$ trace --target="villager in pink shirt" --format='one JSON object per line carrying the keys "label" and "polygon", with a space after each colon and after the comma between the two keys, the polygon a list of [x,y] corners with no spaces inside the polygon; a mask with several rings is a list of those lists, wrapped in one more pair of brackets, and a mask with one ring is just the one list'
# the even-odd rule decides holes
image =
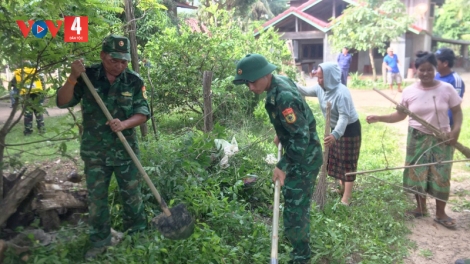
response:
{"label": "villager in pink shirt", "polygon": [[[441,81],[436,81],[434,85],[430,87],[425,87],[419,82],[413,84],[408,87],[403,92],[401,104],[407,107],[411,111],[435,127],[439,128],[444,132],[451,132],[449,118],[447,111],[453,107],[459,105],[461,102],[461,98],[455,90],[452,85]],[[433,134],[429,130],[411,117],[410,116],[409,126],[422,132],[428,134]]]}
{"label": "villager in pink shirt", "polygon": [[[415,64],[419,81],[407,87],[403,92],[401,104],[405,106],[412,112],[447,134],[450,140],[445,143],[433,136],[429,130],[410,117],[409,124],[405,165],[421,164],[452,160],[454,151],[452,145],[456,143],[459,136],[463,118],[461,107],[461,98],[451,85],[434,79],[437,62],[435,54],[426,52],[418,52]],[[415,194],[417,205],[415,209],[406,213],[415,217],[422,217],[428,214],[426,206],[426,193],[430,195],[436,199],[436,216],[434,220],[438,223],[448,228],[456,228],[455,219],[450,218],[445,212],[446,202],[449,198],[452,163],[427,166],[404,169],[403,182],[405,189]],[[388,115],[379,116],[371,115],[366,118],[368,123],[382,122],[393,123],[406,119],[406,114],[398,111]],[[448,113],[449,108],[454,116],[454,127],[450,129]]]}

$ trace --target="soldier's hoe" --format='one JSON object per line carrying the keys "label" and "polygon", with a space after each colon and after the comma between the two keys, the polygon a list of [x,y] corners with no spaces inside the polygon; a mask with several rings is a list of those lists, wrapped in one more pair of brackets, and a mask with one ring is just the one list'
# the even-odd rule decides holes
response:
{"label": "soldier's hoe", "polygon": [[[275,182],[275,189],[274,198],[273,213],[272,232],[271,249],[271,253],[270,264],[278,264],[278,242],[279,238],[278,234],[279,226],[279,218],[280,196],[280,183],[278,179]],[[282,145],[280,142],[278,145],[278,162],[281,158],[282,154]]]}
{"label": "soldier's hoe", "polygon": [[[194,231],[194,221],[184,204],[179,204],[174,207],[169,209],[166,203],[157,190],[142,166],[139,160],[123,135],[121,131],[116,133],[135,164],[160,205],[163,213],[152,219],[152,222],[163,235],[165,237],[169,239],[185,239],[192,235]],[[100,97],[97,93],[93,85],[85,73],[81,73],[81,76],[90,91],[105,115],[108,121],[111,121],[113,118]]]}

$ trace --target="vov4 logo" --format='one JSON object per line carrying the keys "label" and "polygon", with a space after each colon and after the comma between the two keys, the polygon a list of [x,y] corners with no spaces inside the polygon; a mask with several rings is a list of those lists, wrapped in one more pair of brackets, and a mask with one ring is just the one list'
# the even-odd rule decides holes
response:
{"label": "vov4 logo", "polygon": [[65,16],[64,21],[60,20],[56,20],[55,23],[51,20],[37,20],[39,21],[30,20],[26,22],[30,25],[28,26],[25,21],[19,20],[16,21],[24,37],[26,39],[30,31],[37,38],[43,38],[49,31],[54,39],[63,23],[64,25],[64,42],[88,42],[88,16]]}

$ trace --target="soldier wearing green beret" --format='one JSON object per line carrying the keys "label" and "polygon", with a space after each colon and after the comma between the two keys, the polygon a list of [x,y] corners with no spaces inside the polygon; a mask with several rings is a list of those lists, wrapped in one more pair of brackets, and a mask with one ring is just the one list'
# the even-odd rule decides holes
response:
{"label": "soldier wearing green beret", "polygon": [[[115,132],[121,131],[136,154],[139,155],[139,151],[135,127],[147,121],[150,115],[144,83],[140,76],[127,68],[130,57],[130,41],[125,37],[114,35],[108,35],[103,41],[101,55],[101,63],[86,68],[80,60],[74,61],[71,66],[71,72],[67,80],[58,92],[56,104],[60,108],[73,107],[81,101],[83,118],[83,133],[81,141],[80,155],[84,162],[89,204],[90,239],[92,247],[86,254],[85,258],[93,258],[102,253],[110,245],[112,240],[108,202],[108,190],[112,174],[116,177],[123,203],[123,225],[130,233],[143,230],[147,227],[147,221],[144,211],[141,193],[141,181],[136,167]],[[82,72],[85,72],[114,119],[109,122],[80,76]]]}
{"label": "soldier wearing green beret", "polygon": [[285,203],[283,215],[285,235],[293,246],[290,263],[309,263],[311,256],[311,250],[309,245],[310,235],[310,219],[309,214],[315,181],[322,163],[322,150],[316,130],[316,122],[310,108],[299,93],[295,83],[287,77],[271,74],[277,67],[266,60],[261,54],[249,54],[237,64],[234,84],[246,84],[252,92],[259,94],[267,92],[265,108],[276,131],[274,141],[276,145],[281,141],[284,153],[273,172],[273,181],[279,180],[281,185]]}

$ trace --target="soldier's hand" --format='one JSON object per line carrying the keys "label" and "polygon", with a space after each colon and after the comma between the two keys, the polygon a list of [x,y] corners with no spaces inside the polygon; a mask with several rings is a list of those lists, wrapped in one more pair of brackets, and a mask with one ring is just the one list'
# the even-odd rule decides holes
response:
{"label": "soldier's hand", "polygon": [[125,125],[118,119],[114,119],[105,123],[107,124],[105,125],[109,125],[110,127],[113,132],[118,132],[126,129]]}
{"label": "soldier's hand", "polygon": [[280,141],[279,140],[278,136],[276,134],[273,141],[276,146],[278,146]]}
{"label": "soldier's hand", "polygon": [[76,81],[82,72],[85,72],[85,67],[83,63],[83,59],[78,59],[80,60],[76,60],[71,64],[71,68],[70,79],[71,77],[72,81]]}
{"label": "soldier's hand", "polygon": [[286,176],[285,172],[280,169],[277,166],[274,170],[273,175],[273,182],[276,182],[274,181],[279,180],[280,184],[280,186],[282,186],[284,185],[284,181],[286,177]]}
{"label": "soldier's hand", "polygon": [[332,134],[328,135],[328,136],[324,138],[324,143],[325,147],[331,147],[334,143],[335,145],[336,140],[334,136]]}

